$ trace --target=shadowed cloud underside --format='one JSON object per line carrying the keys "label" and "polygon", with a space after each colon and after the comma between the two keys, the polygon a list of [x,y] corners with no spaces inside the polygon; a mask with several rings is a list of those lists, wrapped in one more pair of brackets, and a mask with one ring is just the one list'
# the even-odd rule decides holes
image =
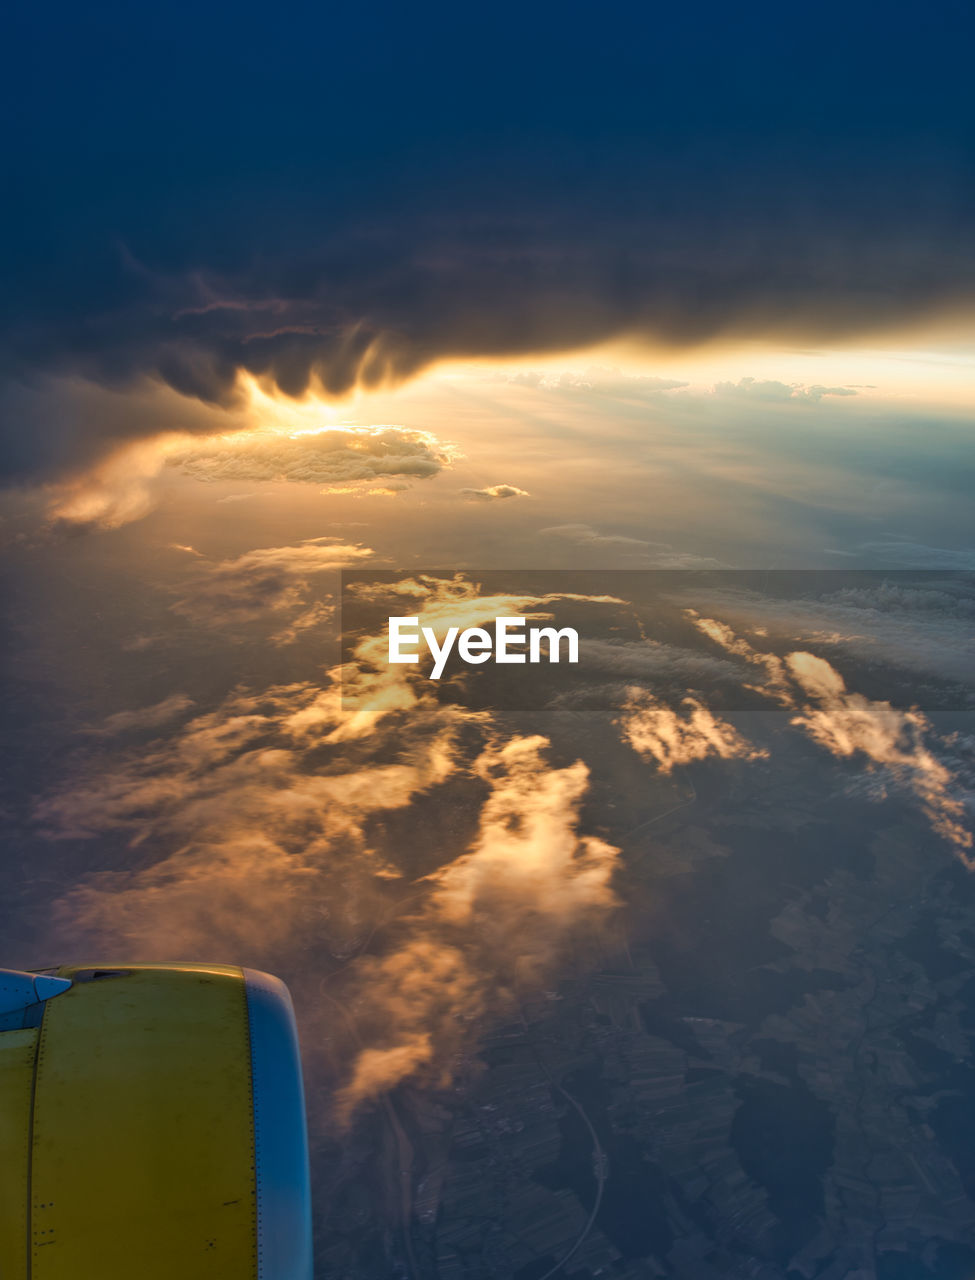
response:
{"label": "shadowed cloud underside", "polygon": [[[806,15],[769,4],[687,13],[622,3],[580,21],[553,4],[482,13],[433,4],[418,14],[384,6],[376,15],[293,4],[269,23],[255,6],[174,6],[164,17],[111,4],[90,15],[58,2],[42,25],[27,9],[12,17],[5,103],[13,120],[2,228],[8,250],[0,302],[0,369],[9,384],[2,417],[6,475],[58,469],[78,446],[62,421],[26,422],[13,386],[58,372],[115,385],[149,376],[204,402],[231,403],[244,371],[295,397],[317,387],[328,395],[399,381],[438,360],[578,349],[626,335],[671,348],[754,337],[790,342],[834,341],[972,311],[975,265],[970,216],[973,103],[967,88],[971,15],[945,2],[911,16],[862,4],[821,7],[811,32]],[[119,434],[140,437],[149,428],[134,414]]]}

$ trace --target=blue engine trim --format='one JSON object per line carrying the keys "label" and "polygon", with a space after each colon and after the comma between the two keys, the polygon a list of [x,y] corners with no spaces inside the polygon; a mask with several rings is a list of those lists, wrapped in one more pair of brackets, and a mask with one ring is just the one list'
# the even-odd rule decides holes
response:
{"label": "blue engine trim", "polygon": [[312,1280],[311,1212],[307,1134],[299,1048],[293,1008],[287,988],[280,980],[262,972],[244,969],[249,1028],[253,1089],[257,1207],[258,1280]]}
{"label": "blue engine trim", "polygon": [[24,1028],[40,1024],[45,1002],[61,994],[72,986],[72,980],[37,973],[0,969],[0,1031]]}

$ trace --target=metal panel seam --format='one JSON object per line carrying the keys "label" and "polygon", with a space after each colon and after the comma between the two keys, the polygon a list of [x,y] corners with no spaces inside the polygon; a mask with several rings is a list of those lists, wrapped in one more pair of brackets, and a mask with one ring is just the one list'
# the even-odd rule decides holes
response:
{"label": "metal panel seam", "polygon": [[25,1251],[26,1255],[26,1280],[31,1280],[33,1273],[33,1178],[35,1109],[39,1071],[44,1042],[46,1006],[42,1008],[34,1057],[29,1104],[27,1158],[26,1231]]}
{"label": "metal panel seam", "polygon": [[263,1280],[264,1274],[262,1251],[262,1193],[259,1172],[260,1165],[259,1130],[256,1111],[257,1105],[254,1072],[254,1042],[250,1001],[247,988],[247,972],[241,969],[241,995],[243,1002],[248,1041],[249,1069],[248,1075],[250,1099],[249,1118],[251,1137],[252,1162],[251,1167],[254,1203],[253,1234],[254,1280]]}

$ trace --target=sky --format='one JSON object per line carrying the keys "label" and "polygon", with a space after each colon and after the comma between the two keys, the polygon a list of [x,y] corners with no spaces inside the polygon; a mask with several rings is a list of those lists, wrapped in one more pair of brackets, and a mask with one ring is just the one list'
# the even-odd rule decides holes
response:
{"label": "sky", "polygon": [[[830,345],[967,315],[974,285],[970,218],[973,111],[965,58],[972,18],[965,6],[946,0],[924,9],[829,3],[810,14],[761,3],[741,9],[612,4],[598,12],[566,5],[494,6],[490,12],[433,4],[416,11],[286,5],[271,23],[258,5],[51,7],[7,16],[3,110],[8,124],[0,365],[13,389],[68,374],[116,386],[149,377],[211,404],[232,401],[241,368],[293,394],[319,382],[332,393],[405,377],[439,359],[547,353],[633,335],[669,349],[747,340]],[[109,428],[66,413],[27,412],[15,394],[4,415],[4,467],[13,478],[61,471],[104,450],[106,432],[143,435],[145,417]]]}
{"label": "sky", "polygon": [[[228,961],[280,971],[297,996],[319,1153],[404,1084],[441,1092],[464,1074],[481,1034],[605,949],[633,871],[631,833],[693,802],[702,763],[731,781],[801,767],[839,804],[897,805],[932,865],[970,869],[975,756],[971,727],[975,336],[975,103],[970,90],[971,10],[951,0],[925,6],[505,5],[188,5],[21,6],[4,16],[5,198],[0,209],[0,530],[7,641],[3,685],[5,892],[0,903],[0,964],[21,968],[76,959],[75,951]],[[384,667],[370,638],[355,635],[343,670],[340,570],[399,571],[407,585],[374,597],[391,608],[480,623],[503,606],[547,618],[569,608],[591,632],[582,684],[536,716],[437,698],[420,679]],[[712,575],[645,608],[618,575],[677,570]],[[763,592],[736,571],[837,570],[836,586]],[[479,575],[529,570],[490,589]],[[737,716],[744,690],[760,711]],[[662,841],[661,867],[682,856]]]}

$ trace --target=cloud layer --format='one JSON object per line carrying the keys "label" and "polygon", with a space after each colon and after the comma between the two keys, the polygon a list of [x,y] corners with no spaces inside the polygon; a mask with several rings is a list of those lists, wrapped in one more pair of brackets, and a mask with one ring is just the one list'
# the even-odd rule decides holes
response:
{"label": "cloud layer", "polygon": [[[849,228],[748,227],[705,219],[678,226],[648,209],[643,219],[553,228],[546,214],[527,211],[516,230],[503,216],[470,232],[425,219],[407,228],[385,227],[376,241],[319,252],[311,245],[289,247],[257,270],[245,262],[189,272],[143,275],[139,294],[120,312],[99,315],[100,299],[91,296],[83,333],[65,310],[37,317],[35,326],[7,334],[8,365],[109,382],[119,376],[159,378],[184,395],[223,405],[238,400],[240,373],[267,380],[286,395],[301,396],[311,387],[329,396],[406,379],[438,359],[558,352],[631,335],[670,348],[728,339],[776,338],[780,341],[837,341],[969,306],[975,293],[975,256],[947,226],[940,243],[915,238],[883,217],[869,241]],[[12,402],[2,417],[8,467],[29,471],[39,465],[49,441],[25,441]],[[794,399],[792,388],[753,384],[727,394]],[[848,389],[816,387],[802,396],[849,394]],[[135,417],[126,426],[133,437],[142,433]]]}
{"label": "cloud layer", "polygon": [[[553,977],[561,960],[597,929],[614,902],[611,881],[618,850],[578,829],[589,769],[580,761],[556,767],[548,762],[544,737],[499,734],[488,714],[438,703],[409,671],[380,662],[369,641],[361,642],[351,671],[333,670],[321,681],[236,691],[212,710],[201,712],[181,694],[139,712],[115,714],[105,730],[175,728],[139,747],[99,760],[75,783],[39,803],[35,819],[52,839],[116,838],[128,843],[131,865],[83,880],[54,907],[58,937],[131,954],[232,956],[288,973],[298,955],[317,956],[317,966],[299,984],[333,973],[328,999],[338,1001],[356,1034],[335,1061],[340,1116],[408,1077],[448,1079],[458,1055],[473,1048],[481,1019],[497,1015]],[[383,839],[383,824],[430,792],[448,808],[457,787],[476,797],[476,827],[468,839],[436,846],[417,827],[413,838]],[[426,625],[442,627],[452,602],[471,620],[484,620],[499,602],[456,584],[410,582],[411,604]],[[291,568],[296,555],[313,566],[348,549],[315,544],[252,553],[216,570],[224,582]],[[380,930],[388,939],[362,954]]]}
{"label": "cloud layer", "polygon": [[[491,713],[438,701],[421,675],[385,662],[384,636],[359,640],[352,662],[312,681],[234,692],[207,711],[177,693],[141,711],[115,714],[102,728],[106,735],[137,731],[149,740],[91,761],[77,780],[39,802],[35,819],[51,838],[112,841],[118,850],[115,869],[84,878],[51,907],[53,925],[64,942],[131,954],[229,956],[295,975],[308,1006],[309,1050],[329,1065],[335,1119],[346,1124],[358,1109],[406,1079],[442,1087],[468,1062],[485,1019],[509,1016],[587,953],[614,907],[618,848],[584,829],[590,770],[584,759],[555,755],[546,737],[503,729]],[[945,758],[971,750],[961,741],[939,739],[925,716],[853,693],[825,659],[797,649],[781,657],[753,645],[718,619],[687,613],[689,621],[747,682],[788,713],[788,729],[840,761],[859,762],[876,784],[871,799],[897,794],[916,803],[933,830],[969,866],[972,848],[958,766]],[[619,709],[618,736],[662,776],[703,761],[766,761],[773,744],[756,744],[694,694],[675,707],[634,686]],[[451,580],[420,577],[362,587],[379,602],[383,591],[441,634],[447,625],[478,624],[502,610],[539,615],[559,596],[484,596],[460,576]],[[350,549],[314,541],[304,547],[263,549],[215,567],[217,584],[271,580],[271,599],[293,599],[277,575],[312,573]],[[427,803],[451,819],[440,826],[421,820]]]}
{"label": "cloud layer", "polygon": [[654,760],[660,773],[669,774],[674,768],[712,757],[726,760],[737,759],[749,761],[767,757],[767,751],[754,747],[731,725],[713,713],[697,698],[688,696],[677,711],[645,691],[632,689],[626,703],[621,721],[624,740],[645,759]]}
{"label": "cloud layer", "polygon": [[427,477],[437,474],[448,460],[449,454],[431,434],[394,426],[325,429],[288,434],[277,432],[252,431],[206,439],[169,453],[166,463],[201,481],[285,481],[330,486],[372,481],[387,477]]}
{"label": "cloud layer", "polygon": [[474,763],[474,773],[488,781],[491,790],[481,809],[478,833],[469,850],[432,877],[433,889],[420,918],[418,937],[381,958],[366,957],[357,980],[369,995],[368,1025],[376,1044],[361,1053],[338,1102],[345,1113],[418,1070],[436,1085],[450,1081],[457,1056],[471,1049],[470,1026],[489,1012],[495,1015],[516,1011],[518,998],[538,992],[568,957],[570,945],[582,944],[616,902],[610,885],[618,850],[603,841],[578,835],[579,808],[587,786],[588,770],[581,761],[560,770],[546,765],[546,739],[529,736],[490,746]]}
{"label": "cloud layer", "polygon": [[848,689],[841,675],[823,658],[799,649],[782,656],[757,649],[723,622],[686,611],[699,630],[727,652],[745,660],[756,673],[757,681],[747,686],[764,692],[791,715],[790,723],[836,758],[862,761],[881,784],[876,793],[878,799],[886,798],[887,788],[914,798],[935,832],[947,842],[965,865],[975,868],[971,851],[975,842],[969,826],[970,816],[966,809],[964,780],[944,763],[937,753],[948,754],[956,747],[956,737],[940,738],[928,718],[916,708],[901,711],[886,701],[870,699]]}
{"label": "cloud layer", "polygon": [[188,584],[173,606],[175,611],[203,625],[227,628],[287,615],[287,624],[276,638],[278,643],[288,643],[298,632],[323,620],[332,613],[331,594],[312,596],[312,580],[324,574],[332,574],[372,555],[369,548],[327,536],[308,540],[296,545],[258,548],[232,559],[211,561],[197,555],[190,567]]}

